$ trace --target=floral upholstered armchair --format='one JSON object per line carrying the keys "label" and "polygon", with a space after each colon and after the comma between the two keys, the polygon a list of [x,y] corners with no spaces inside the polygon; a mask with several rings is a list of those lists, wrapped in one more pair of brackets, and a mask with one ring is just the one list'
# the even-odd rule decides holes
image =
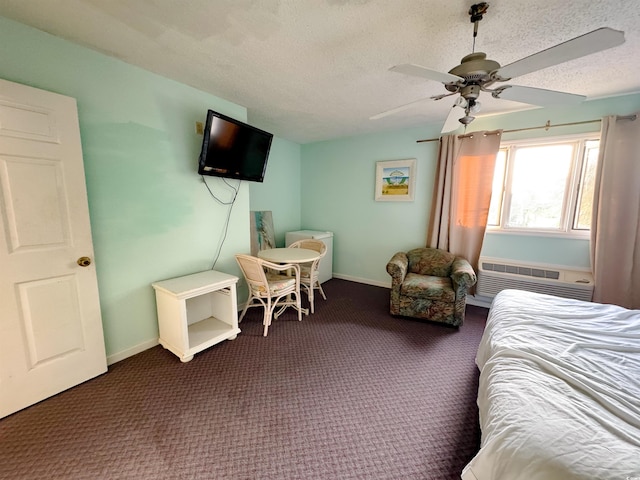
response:
{"label": "floral upholstered armchair", "polygon": [[477,277],[468,261],[444,250],[431,248],[418,248],[405,252],[397,252],[386,265],[387,272],[392,276],[392,284],[390,296],[390,314],[425,319],[457,326],[463,325],[467,292],[476,283]]}

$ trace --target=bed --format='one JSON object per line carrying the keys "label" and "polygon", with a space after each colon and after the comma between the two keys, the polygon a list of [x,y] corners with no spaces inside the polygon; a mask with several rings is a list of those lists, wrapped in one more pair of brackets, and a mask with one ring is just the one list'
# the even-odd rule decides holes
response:
{"label": "bed", "polygon": [[575,479],[640,480],[640,310],[628,310],[617,306],[598,304],[515,290],[504,290],[494,297],[476,359],[480,372],[478,403],[482,435],[480,451],[461,473],[463,480],[570,480]]}

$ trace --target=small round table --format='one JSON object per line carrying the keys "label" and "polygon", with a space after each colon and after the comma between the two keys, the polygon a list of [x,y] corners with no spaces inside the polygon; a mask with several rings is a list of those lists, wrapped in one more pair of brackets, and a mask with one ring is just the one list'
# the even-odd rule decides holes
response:
{"label": "small round table", "polygon": [[275,248],[263,250],[258,252],[257,256],[262,259],[276,263],[293,263],[295,264],[312,262],[320,256],[320,253],[314,250],[301,248]]}

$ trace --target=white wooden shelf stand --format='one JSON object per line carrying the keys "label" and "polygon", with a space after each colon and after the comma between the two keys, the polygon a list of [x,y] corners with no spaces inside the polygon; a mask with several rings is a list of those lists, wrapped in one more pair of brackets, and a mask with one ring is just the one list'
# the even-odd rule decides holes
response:
{"label": "white wooden shelf stand", "polygon": [[155,290],[159,327],[159,343],[179,357],[182,362],[189,362],[195,354],[225,340],[234,340],[241,331],[238,327],[236,287],[239,277],[211,270],[157,282],[151,284]]}

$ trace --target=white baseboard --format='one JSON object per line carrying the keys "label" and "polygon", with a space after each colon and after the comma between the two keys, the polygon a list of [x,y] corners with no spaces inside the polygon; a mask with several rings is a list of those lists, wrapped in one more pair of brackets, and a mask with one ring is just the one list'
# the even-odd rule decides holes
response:
{"label": "white baseboard", "polygon": [[383,287],[387,288],[391,288],[391,281],[386,282],[376,281],[364,278],[359,277],[355,277],[347,275],[333,273],[333,278],[341,279],[369,285]]}
{"label": "white baseboard", "polygon": [[154,347],[158,345],[159,343],[157,338],[150,340],[146,341],[127,349],[113,354],[107,357],[107,365],[111,365],[127,358],[134,355],[142,352],[146,350]]}

